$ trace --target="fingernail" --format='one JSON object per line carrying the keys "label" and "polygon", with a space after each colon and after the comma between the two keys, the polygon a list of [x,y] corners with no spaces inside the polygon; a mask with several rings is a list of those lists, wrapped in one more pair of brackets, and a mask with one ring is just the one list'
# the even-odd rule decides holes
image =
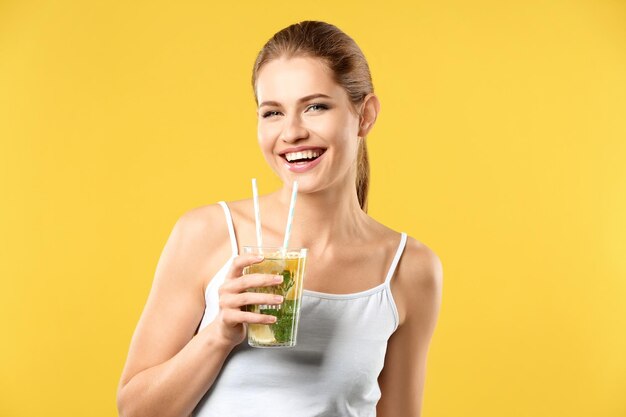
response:
{"label": "fingernail", "polygon": [[274,282],[279,283],[283,282],[284,279],[282,275],[276,275],[278,276],[274,277]]}
{"label": "fingernail", "polygon": [[281,296],[275,296],[274,299],[276,302],[282,303],[283,301],[283,297]]}
{"label": "fingernail", "polygon": [[264,256],[262,255],[258,255],[257,254],[256,259],[261,260],[265,259],[264,258]]}
{"label": "fingernail", "polygon": [[277,317],[273,316],[271,316],[271,318],[269,320],[270,322],[275,323],[277,321]]}

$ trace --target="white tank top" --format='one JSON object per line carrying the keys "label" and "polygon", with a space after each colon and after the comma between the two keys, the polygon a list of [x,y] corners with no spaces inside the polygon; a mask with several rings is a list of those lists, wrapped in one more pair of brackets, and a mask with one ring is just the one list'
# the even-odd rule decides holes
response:
{"label": "white tank top", "polygon": [[[377,379],[383,367],[388,339],[398,327],[398,314],[390,288],[390,282],[405,246],[407,236],[402,232],[400,242],[384,282],[376,287],[361,292],[346,294],[333,294],[311,291],[304,288],[296,347],[290,348],[270,349],[252,348],[244,341],[232,350],[213,384],[196,407],[192,415],[203,417],[302,417],[375,416],[377,403],[381,394]],[[238,250],[232,219],[226,203],[221,201],[227,221],[232,248],[232,256],[209,283],[205,293],[206,307],[199,331],[213,321],[218,313],[218,291]]]}

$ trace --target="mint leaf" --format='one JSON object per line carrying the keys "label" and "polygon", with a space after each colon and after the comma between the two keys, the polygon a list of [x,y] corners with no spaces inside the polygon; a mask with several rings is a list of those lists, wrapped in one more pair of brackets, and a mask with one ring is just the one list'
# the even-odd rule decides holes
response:
{"label": "mint leaf", "polygon": [[283,293],[283,295],[287,295],[286,294],[293,285],[294,284],[294,280],[292,275],[290,271],[288,270],[283,270],[282,274],[283,278],[283,281],[281,285],[281,289]]}
{"label": "mint leaf", "polygon": [[277,317],[276,323],[270,325],[270,329],[271,329],[277,342],[282,343],[292,340],[294,314],[295,314],[297,300],[285,300],[282,305],[282,308],[278,309],[262,309],[259,311],[263,314],[268,314]]}

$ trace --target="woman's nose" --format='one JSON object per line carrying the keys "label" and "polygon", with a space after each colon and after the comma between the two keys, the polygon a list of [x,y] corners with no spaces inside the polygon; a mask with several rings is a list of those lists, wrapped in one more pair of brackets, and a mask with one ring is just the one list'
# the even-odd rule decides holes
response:
{"label": "woman's nose", "polygon": [[302,122],[298,116],[292,116],[286,118],[279,139],[285,142],[291,143],[308,137],[308,132],[306,128],[302,125]]}

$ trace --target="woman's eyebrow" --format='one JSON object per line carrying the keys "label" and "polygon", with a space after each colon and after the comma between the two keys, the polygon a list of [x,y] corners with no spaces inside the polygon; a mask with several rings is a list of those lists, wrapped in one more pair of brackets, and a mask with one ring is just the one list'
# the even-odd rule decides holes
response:
{"label": "woman's eyebrow", "polygon": [[[330,99],[331,97],[325,94],[319,93],[315,93],[317,94],[312,94],[298,99],[298,103],[302,103],[316,98],[328,98]],[[280,103],[279,103],[275,101],[263,101],[259,106],[259,108],[265,106],[280,106]]]}

